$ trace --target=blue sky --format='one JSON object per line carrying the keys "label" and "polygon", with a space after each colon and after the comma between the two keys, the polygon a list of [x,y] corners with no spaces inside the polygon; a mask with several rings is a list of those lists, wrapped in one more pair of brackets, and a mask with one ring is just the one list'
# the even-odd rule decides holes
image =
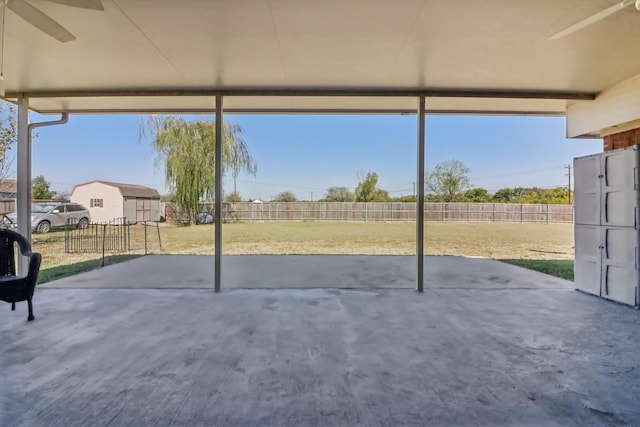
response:
{"label": "blue sky", "polygon": [[[392,196],[412,194],[416,172],[416,117],[391,115],[228,115],[224,119],[239,123],[244,129],[244,137],[258,166],[257,176],[238,176],[238,191],[244,199],[270,199],[281,191],[292,191],[301,199],[322,198],[329,186],[344,186],[354,189],[363,173],[374,170],[380,177],[379,186],[389,191]],[[565,166],[571,164],[574,157],[602,151],[602,140],[565,140],[565,119],[553,117],[428,116],[426,122],[426,163],[428,171],[441,161],[454,159],[462,161],[471,169],[470,178],[472,186],[483,187],[492,192],[503,187],[526,186],[551,187],[568,185]],[[145,185],[166,193],[163,165],[156,165],[149,140],[139,141],[138,130],[141,115],[72,115],[67,125],[40,128],[33,145],[32,176],[43,175],[53,190],[70,192],[73,185],[93,180],[104,180]],[[231,176],[225,178],[225,193],[233,190]],[[52,120],[51,116],[31,115],[31,121]]]}

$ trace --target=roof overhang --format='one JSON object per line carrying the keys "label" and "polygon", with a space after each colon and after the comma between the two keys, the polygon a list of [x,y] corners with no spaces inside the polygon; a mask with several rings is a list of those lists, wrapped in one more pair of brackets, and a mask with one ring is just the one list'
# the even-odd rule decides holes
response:
{"label": "roof overhang", "polygon": [[[180,89],[122,91],[34,92],[26,94],[34,110],[44,114],[61,112],[80,113],[110,113],[133,112],[158,113],[201,113],[215,110],[215,96],[222,95],[225,99],[225,113],[381,113],[416,114],[416,97],[426,97],[427,112],[434,113],[497,114],[524,114],[561,115],[565,113],[568,101],[592,101],[597,95],[589,93],[549,92],[527,91],[497,91],[442,89],[405,89],[383,88],[372,89],[350,88],[274,88],[270,89],[248,88],[220,88],[188,90]],[[23,94],[16,93],[7,93],[5,98],[14,99]]]}
{"label": "roof overhang", "polygon": [[629,6],[591,25],[554,40],[551,36],[579,21],[615,4],[617,0],[537,0],[532,2],[461,0],[404,0],[398,3],[384,0],[255,0],[239,1],[102,0],[105,11],[89,11],[40,0],[28,1],[75,34],[76,40],[62,44],[6,10],[4,85],[7,98],[28,97],[30,108],[43,113],[213,112],[215,95],[224,95],[224,112],[347,112],[416,113],[416,96],[425,96],[428,113],[561,115],[575,102],[590,102],[606,89],[640,74],[640,55],[636,55],[640,39],[640,12]]}

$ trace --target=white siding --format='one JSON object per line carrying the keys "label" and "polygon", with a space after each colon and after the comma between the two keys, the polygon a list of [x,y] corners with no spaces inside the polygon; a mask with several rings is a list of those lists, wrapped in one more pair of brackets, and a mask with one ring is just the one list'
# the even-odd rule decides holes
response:
{"label": "white siding", "polygon": [[[89,209],[91,216],[91,220],[95,223],[108,222],[124,216],[124,203],[123,198],[119,189],[115,187],[97,182],[80,185],[75,187],[70,197],[71,202],[79,203],[85,206]],[[103,199],[103,207],[91,207],[91,199]]]}

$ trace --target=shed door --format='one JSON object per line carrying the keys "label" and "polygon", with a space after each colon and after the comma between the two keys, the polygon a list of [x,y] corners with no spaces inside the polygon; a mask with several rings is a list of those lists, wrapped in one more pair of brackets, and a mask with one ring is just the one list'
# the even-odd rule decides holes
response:
{"label": "shed door", "polygon": [[136,222],[151,221],[151,200],[147,199],[136,199]]}

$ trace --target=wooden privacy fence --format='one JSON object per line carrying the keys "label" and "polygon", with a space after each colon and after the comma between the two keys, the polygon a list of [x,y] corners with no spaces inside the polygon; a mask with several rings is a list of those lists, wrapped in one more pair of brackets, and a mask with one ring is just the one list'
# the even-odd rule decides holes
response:
{"label": "wooden privacy fence", "polygon": [[[266,202],[262,203],[240,202],[238,203],[223,203],[223,222],[244,221],[338,221],[371,222],[416,221],[415,202],[362,203],[338,202]],[[573,205],[519,204],[485,203],[425,203],[425,220],[444,222],[508,222],[573,223]],[[165,203],[162,209],[167,220],[177,220],[175,205]],[[214,213],[214,203],[205,203],[200,206],[200,212]]]}

